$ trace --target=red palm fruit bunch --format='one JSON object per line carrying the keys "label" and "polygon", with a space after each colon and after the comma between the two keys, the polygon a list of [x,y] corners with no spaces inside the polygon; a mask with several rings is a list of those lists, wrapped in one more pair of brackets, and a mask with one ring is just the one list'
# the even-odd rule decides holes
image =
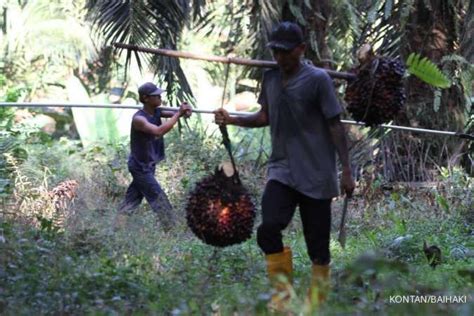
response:
{"label": "red palm fruit bunch", "polygon": [[224,247],[231,245],[240,243],[250,238],[252,233],[256,214],[254,205],[249,194],[240,181],[237,174],[229,177],[222,170],[216,169],[215,173],[205,178],[198,182],[193,190],[190,194],[186,208],[186,217],[188,225],[194,234],[205,243],[213,246]]}
{"label": "red palm fruit bunch", "polygon": [[357,78],[348,83],[345,94],[345,100],[347,103],[347,109],[355,120],[365,122],[367,126],[373,126],[389,122],[394,119],[402,108],[406,98],[403,82],[403,78],[405,71],[405,67],[403,63],[400,59],[396,58],[381,57],[372,55],[367,58],[364,58],[359,67],[352,69]]}

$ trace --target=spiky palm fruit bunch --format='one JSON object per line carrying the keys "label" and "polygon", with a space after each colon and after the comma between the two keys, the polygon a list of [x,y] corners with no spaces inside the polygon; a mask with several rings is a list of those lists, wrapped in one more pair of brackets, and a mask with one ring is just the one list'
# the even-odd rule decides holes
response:
{"label": "spiky palm fruit bunch", "polygon": [[354,70],[357,77],[347,85],[345,99],[347,103],[347,109],[355,120],[365,122],[367,126],[373,126],[388,122],[394,119],[402,108],[406,97],[403,82],[403,78],[405,71],[405,67],[403,63],[400,59],[396,59],[384,57],[373,57]]}
{"label": "spiky palm fruit bunch", "polygon": [[67,180],[60,183],[50,191],[48,193],[50,197],[54,204],[55,208],[58,212],[60,210],[64,210],[73,202],[77,195],[77,189],[79,185],[76,180]]}
{"label": "spiky palm fruit bunch", "polygon": [[199,182],[190,194],[186,208],[186,214],[187,224],[195,235],[204,242],[214,246],[223,247],[243,242],[249,238],[252,234],[255,216],[255,207],[247,191],[235,176],[227,177],[222,170],[216,170],[214,174],[205,178]]}

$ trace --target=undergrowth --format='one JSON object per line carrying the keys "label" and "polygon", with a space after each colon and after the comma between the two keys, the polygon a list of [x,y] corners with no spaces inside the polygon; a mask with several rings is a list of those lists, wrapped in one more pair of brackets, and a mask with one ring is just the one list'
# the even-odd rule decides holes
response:
{"label": "undergrowth", "polygon": [[[157,177],[169,196],[180,219],[176,227],[168,233],[162,230],[159,221],[145,202],[120,226],[116,225],[116,207],[123,197],[130,178],[126,169],[127,147],[123,144],[96,145],[85,149],[74,142],[64,139],[59,142],[29,144],[25,149],[29,155],[21,161],[12,156],[8,161],[12,170],[16,170],[16,183],[13,193],[3,200],[0,229],[0,313],[7,315],[60,314],[227,315],[270,315],[267,305],[272,293],[266,276],[264,258],[256,243],[255,235],[245,243],[219,250],[201,243],[188,229],[184,218],[187,195],[197,181],[211,172],[226,156],[218,137],[207,137],[197,133],[171,134],[167,140],[167,160],[158,167]],[[470,315],[474,314],[473,225],[473,184],[471,179],[458,170],[441,169],[439,182],[434,186],[415,188],[400,183],[387,188],[374,182],[357,193],[350,202],[347,226],[348,236],[346,248],[342,249],[336,240],[342,202],[338,198],[333,202],[332,263],[332,290],[327,303],[318,310],[323,315],[357,314],[404,315]],[[299,219],[297,215],[285,232],[285,243],[292,248],[294,265],[294,292],[290,305],[293,315],[304,314],[308,307],[305,302],[310,279],[310,265]],[[254,163],[254,156],[247,154],[238,159],[242,180],[253,196],[258,210],[265,179],[265,168]],[[61,181],[75,179],[79,184],[73,200],[62,210],[55,209],[46,194]],[[390,301],[390,297],[409,295],[461,296],[468,302],[457,304],[397,304]],[[422,250],[423,241],[440,248],[443,255],[441,264],[435,269],[430,268]]]}

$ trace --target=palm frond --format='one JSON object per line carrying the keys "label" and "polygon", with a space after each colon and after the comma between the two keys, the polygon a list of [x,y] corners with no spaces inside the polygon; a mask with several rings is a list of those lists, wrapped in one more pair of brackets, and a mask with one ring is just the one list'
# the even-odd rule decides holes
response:
{"label": "palm frond", "polygon": [[362,31],[361,26],[362,22],[362,18],[360,13],[351,1],[347,0],[338,0],[333,2],[333,17],[330,21],[329,28],[331,30],[328,35],[328,44],[333,54],[333,59],[338,62],[338,68],[346,68],[353,64],[353,57],[355,54],[355,48],[352,53],[348,48],[355,47],[358,39],[360,36]]}
{"label": "palm frond", "polygon": [[[271,59],[270,51],[266,48],[266,44],[269,40],[269,36],[273,28],[281,19],[282,11],[285,1],[283,0],[267,1],[251,0],[247,0],[247,6],[249,9],[250,20],[249,27],[249,39],[251,47],[250,57],[256,59]],[[248,75],[255,79],[260,79],[262,75],[262,69],[257,69],[248,69]]]}
{"label": "palm frond", "polygon": [[[143,0],[134,1],[130,0],[121,1],[115,0],[87,0],[86,7],[88,14],[88,19],[92,21],[96,31],[104,36],[106,43],[118,42],[133,45],[148,47],[158,47],[172,49],[177,49],[177,44],[185,26],[190,20],[191,7],[189,0],[168,1],[164,0],[159,1]],[[191,90],[183,71],[180,66],[179,61],[167,62],[165,57],[153,56],[128,50],[125,57],[125,68],[129,66],[132,58],[135,58],[140,69],[146,66],[161,78],[165,78],[169,89],[179,83],[184,90],[185,94],[192,96]],[[192,3],[192,13],[196,16],[201,16],[200,8],[206,3],[202,0]]]}
{"label": "palm frond", "polygon": [[406,62],[407,70],[410,74],[414,75],[421,80],[435,87],[442,88],[448,88],[451,84],[450,80],[448,79],[434,63],[427,58],[420,55],[416,53],[411,53],[408,58]]}
{"label": "palm frond", "polygon": [[7,22],[0,43],[3,61],[2,70],[14,81],[29,87],[25,97],[33,96],[36,91],[51,92],[46,83],[60,82],[64,79],[64,75],[72,69],[81,69],[96,56],[95,46],[90,36],[90,30],[80,18],[84,14],[84,10],[75,10],[77,3],[81,3],[85,0],[79,0],[73,3],[63,0],[58,1],[29,1],[22,5],[12,2],[8,2],[8,9],[4,12]]}
{"label": "palm frond", "polygon": [[154,35],[160,32],[157,21],[158,17],[155,12],[149,7],[145,1],[121,1],[108,0],[104,1],[89,1],[88,9],[88,17],[92,22],[96,30],[103,35],[106,43],[109,44],[116,42],[147,46],[154,44]]}
{"label": "palm frond", "polygon": [[310,7],[307,2],[301,3],[301,1],[289,0],[287,4],[291,13],[295,18],[296,22],[300,24],[301,25],[306,25],[307,23],[304,14],[306,9]]}
{"label": "palm frond", "polygon": [[414,0],[396,1],[390,0],[375,0],[371,1],[351,1],[351,5],[355,7],[357,14],[358,12],[359,19],[357,26],[360,31],[358,37],[354,42],[352,49],[352,53],[354,56],[358,48],[365,43],[369,43],[373,47],[377,54],[393,58],[400,57],[401,53],[400,49],[405,33],[405,28],[413,8],[413,4]]}

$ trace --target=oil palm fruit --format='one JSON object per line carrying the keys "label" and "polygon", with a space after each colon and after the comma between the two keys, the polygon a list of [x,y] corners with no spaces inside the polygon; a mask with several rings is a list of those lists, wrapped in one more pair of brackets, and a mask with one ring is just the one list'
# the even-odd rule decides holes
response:
{"label": "oil palm fruit", "polygon": [[357,75],[355,79],[349,82],[345,94],[345,100],[347,103],[347,109],[356,121],[364,122],[368,126],[373,126],[389,122],[394,119],[399,112],[403,107],[406,97],[403,82],[403,78],[405,71],[405,67],[403,63],[400,59],[368,55],[368,58],[359,58],[363,63],[352,71]]}
{"label": "oil palm fruit", "polygon": [[254,204],[246,189],[241,183],[237,173],[229,177],[225,173],[223,169],[216,168],[215,173],[205,178],[198,182],[188,198],[186,209],[186,215],[187,223],[193,233],[205,243],[219,247],[223,247],[243,242],[251,237],[256,213]]}

